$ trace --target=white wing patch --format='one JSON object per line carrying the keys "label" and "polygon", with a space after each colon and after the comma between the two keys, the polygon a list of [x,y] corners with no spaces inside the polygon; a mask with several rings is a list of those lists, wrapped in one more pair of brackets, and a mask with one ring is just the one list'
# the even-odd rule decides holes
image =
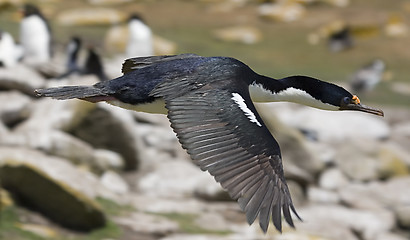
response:
{"label": "white wing patch", "polygon": [[236,93],[232,93],[232,98],[239,107],[245,114],[250,121],[256,124],[260,127],[262,126],[258,120],[257,120],[255,115],[247,106],[245,102],[245,101],[240,94]]}

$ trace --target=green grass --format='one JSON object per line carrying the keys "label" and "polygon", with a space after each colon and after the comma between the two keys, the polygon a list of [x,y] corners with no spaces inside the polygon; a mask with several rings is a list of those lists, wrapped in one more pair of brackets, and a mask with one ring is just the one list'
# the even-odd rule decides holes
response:
{"label": "green grass", "polygon": [[91,231],[92,232],[85,234],[87,235],[79,236],[62,237],[58,240],[91,240],[112,239],[119,239],[121,235],[121,230],[118,225],[117,225],[111,221],[108,221],[105,227],[97,230]]}
{"label": "green grass", "polygon": [[111,200],[100,197],[97,197],[96,201],[99,203],[104,211],[104,213],[110,216],[117,216],[125,214],[135,210],[136,209],[132,206],[128,205],[121,205]]}
{"label": "green grass", "polygon": [[206,234],[223,235],[227,235],[231,233],[231,231],[227,230],[211,230],[202,228],[195,223],[195,220],[198,216],[194,214],[169,213],[149,213],[155,215],[162,216],[170,220],[177,222],[179,225],[180,229],[183,233],[194,234]]}
{"label": "green grass", "polygon": [[[12,207],[7,207],[0,212],[0,240],[12,239],[15,240],[45,240],[49,239],[37,235],[29,231],[26,231],[18,227],[18,224],[21,223],[19,216],[17,207],[11,206]],[[90,240],[113,239],[118,239],[122,234],[120,227],[111,221],[107,221],[106,225],[102,228],[98,229],[85,233],[60,233],[58,237],[53,238],[51,239],[64,240]],[[115,215],[123,213],[131,208],[127,206],[121,206],[110,201],[105,199],[100,198],[98,201],[103,207],[107,214],[111,215]],[[59,230],[54,229],[57,233]],[[50,229],[53,229],[51,226]]]}
{"label": "green grass", "polygon": [[18,216],[16,207],[10,206],[12,207],[7,207],[1,211],[0,212],[0,239],[5,239],[22,240],[42,240],[43,238],[32,233],[21,229],[15,225],[20,222]]}

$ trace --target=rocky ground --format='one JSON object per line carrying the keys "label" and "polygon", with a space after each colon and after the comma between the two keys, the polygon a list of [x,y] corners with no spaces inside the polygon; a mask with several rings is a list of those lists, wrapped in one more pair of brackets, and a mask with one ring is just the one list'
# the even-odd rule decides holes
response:
{"label": "rocky ground", "polygon": [[[0,68],[0,239],[73,239],[202,240],[273,239],[282,240],[305,239],[314,240],[402,240],[410,238],[410,108],[400,100],[409,98],[408,82],[393,82],[384,84],[396,89],[390,98],[400,102],[400,107],[379,105],[385,112],[385,118],[350,112],[328,112],[286,103],[259,104],[257,108],[281,146],[285,171],[295,206],[303,221],[295,220],[296,230],[284,224],[283,234],[278,233],[272,225],[265,236],[257,224],[249,226],[237,203],[231,200],[209,174],[201,171],[180,146],[165,116],[131,112],[103,103],[93,104],[77,100],[62,101],[36,98],[33,89],[63,85],[88,85],[98,81],[94,76],[73,76],[59,81],[49,77],[63,73],[64,57],[57,54],[53,61],[36,69],[22,64],[7,68]],[[303,62],[301,69],[306,70],[305,63],[315,58],[322,71],[341,72],[339,63],[321,66],[336,55],[325,59],[317,57],[302,59],[297,51],[285,52],[292,61],[269,54],[279,52],[280,41],[272,44],[275,34],[264,21],[262,31],[257,28],[224,26],[210,33],[211,37],[241,47],[241,51],[250,51],[262,59],[282,59],[274,64],[261,59],[259,63],[269,65],[269,71],[281,71],[283,64],[294,65]],[[242,1],[225,1],[207,8],[203,13],[218,12],[224,21],[230,21],[229,12],[245,12]],[[124,45],[124,30],[120,25],[108,29],[105,39],[109,46]],[[83,10],[63,9],[56,19],[62,24],[72,24],[85,15]],[[104,59],[108,77],[117,77],[124,57]],[[176,51],[177,44],[156,36],[157,54],[172,53]],[[400,67],[406,52],[404,48],[385,56],[391,58],[390,62]],[[103,12],[99,17],[94,14],[92,20],[108,21],[110,16],[127,17],[122,11]],[[304,8],[297,7],[290,10],[301,18],[307,15],[307,22],[320,22]],[[276,21],[287,21],[287,15],[278,16],[271,12],[263,17]],[[177,45],[184,50],[193,43],[181,31],[176,31],[187,44]],[[351,52],[338,55],[346,64],[361,57],[351,57]],[[350,2],[323,0],[317,9],[309,8],[314,13],[324,8],[321,4]],[[198,40],[197,51],[211,51]],[[318,48],[309,48],[300,43],[293,44],[316,52]],[[279,47],[271,51],[266,50],[268,39],[270,45]],[[114,4],[109,1],[93,1],[89,2],[105,2],[110,10]],[[176,25],[186,22],[186,16],[174,16],[181,19]],[[211,50],[226,53],[218,44]],[[246,48],[236,44],[257,44],[252,48]],[[165,18],[155,18],[157,22],[172,22]],[[362,16],[351,9],[348,16]],[[396,70],[396,78],[408,75]],[[395,46],[397,42],[379,37]],[[374,95],[386,99],[384,92]],[[90,14],[101,13],[93,9]],[[200,38],[210,42],[198,32]],[[65,30],[60,28],[60,38]],[[81,1],[69,1],[74,5]],[[195,12],[185,11],[194,16]]]}
{"label": "rocky ground", "polygon": [[[382,118],[351,112],[327,112],[290,104],[279,103],[258,105],[259,110],[281,145],[286,174],[296,207],[304,222],[296,221],[296,230],[286,226],[282,235],[275,231],[272,226],[265,236],[256,224],[248,227],[244,216],[235,202],[230,201],[227,195],[209,174],[200,171],[181,148],[165,116],[131,112],[102,103],[93,104],[77,100],[62,101],[35,98],[32,89],[49,86],[75,84],[91,84],[97,80],[92,76],[74,76],[64,80],[46,80],[33,69],[20,64],[10,69],[0,69],[0,146],[1,214],[4,218],[0,224],[1,236],[15,236],[17,230],[42,238],[56,239],[90,236],[99,232],[106,239],[284,239],[397,240],[410,238],[410,174],[410,109],[383,107],[386,116]],[[7,228],[4,221],[13,221],[13,227]],[[4,217],[15,214],[12,220]]]}

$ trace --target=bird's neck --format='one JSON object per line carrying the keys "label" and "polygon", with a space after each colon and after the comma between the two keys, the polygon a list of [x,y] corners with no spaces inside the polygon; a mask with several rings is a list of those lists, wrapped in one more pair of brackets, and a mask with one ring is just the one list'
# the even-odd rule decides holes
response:
{"label": "bird's neck", "polygon": [[302,76],[293,76],[282,79],[275,79],[259,75],[249,86],[250,95],[253,102],[280,102],[282,101],[296,103],[320,109],[329,110],[338,110],[338,107],[333,106],[329,104],[323,102],[315,98],[311,95],[304,89],[300,83],[300,81],[303,81]]}

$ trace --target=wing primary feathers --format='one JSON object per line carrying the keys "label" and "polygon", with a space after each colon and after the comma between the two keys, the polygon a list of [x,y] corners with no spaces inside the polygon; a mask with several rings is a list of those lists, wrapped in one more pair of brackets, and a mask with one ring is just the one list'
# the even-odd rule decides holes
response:
{"label": "wing primary feathers", "polygon": [[215,178],[218,182],[222,182],[232,179],[239,181],[243,181],[259,171],[259,166],[252,164],[250,168],[244,168],[247,170],[241,169],[236,169],[228,174],[217,176]]}
{"label": "wing primary feathers", "polygon": [[[240,108],[227,107],[225,103],[234,104],[232,98],[232,92],[225,90],[215,92],[213,87],[209,85],[202,87],[194,88],[190,85],[190,90],[177,94],[170,92],[185,86],[186,82],[167,82],[151,91],[152,95],[164,97],[168,111],[168,117],[175,132],[181,144],[187,151],[193,160],[202,170],[207,171],[215,178],[233,199],[237,199],[239,205],[246,214],[247,221],[251,225],[259,216],[259,224],[262,230],[266,233],[271,217],[274,226],[282,232],[282,210],[286,221],[290,226],[294,226],[290,211],[295,212],[283,174],[279,146],[264,124],[262,127],[252,124]],[[238,91],[247,103],[248,108],[255,109],[248,94],[244,92]],[[263,137],[263,142],[258,136]],[[259,115],[255,112],[258,119]]]}
{"label": "wing primary feathers", "polygon": [[210,157],[199,159],[197,159],[193,157],[195,162],[201,166],[202,166],[206,167],[222,160],[223,159],[229,159],[226,157],[229,157],[237,154],[241,152],[239,149],[232,149],[232,150],[224,152],[219,153],[213,156],[208,156]]}
{"label": "wing primary feathers", "polygon": [[[278,197],[277,201],[273,201],[272,216],[272,220],[276,229],[278,229],[281,233],[282,231],[282,225],[281,212],[282,198],[280,197]],[[275,198],[275,195],[274,196]]]}
{"label": "wing primary feathers", "polygon": [[238,199],[242,196],[244,192],[248,191],[252,186],[260,181],[260,179],[264,177],[264,174],[261,172],[259,172],[253,176],[253,178],[248,181],[243,181],[238,183],[237,181],[226,182],[225,184],[221,183],[222,186],[225,186],[225,188],[230,190],[229,192],[231,197],[236,200],[237,199]]}
{"label": "wing primary feathers", "polygon": [[[196,141],[193,141],[189,143],[189,146],[193,148],[199,146],[203,146],[215,143],[217,143],[232,140],[232,139],[236,140],[234,135],[232,134],[223,135],[221,136],[218,134],[217,136],[209,137],[207,139],[207,137],[200,139],[196,138]],[[186,144],[187,144],[187,142],[183,142]]]}
{"label": "wing primary feathers", "polygon": [[[264,233],[266,233],[269,225],[270,219],[270,215],[273,203],[272,201],[273,195],[273,188],[271,187],[269,188],[268,189],[266,195],[265,193],[265,198],[263,199],[262,204],[260,211],[259,218],[259,224]],[[267,184],[270,185],[272,184],[272,180],[271,179],[270,182]]]}
{"label": "wing primary feathers", "polygon": [[269,181],[268,176],[264,175],[266,176],[260,181],[260,185],[258,189],[255,193],[251,198],[248,204],[245,209],[247,213],[247,219],[248,223],[252,224],[255,220],[257,217],[259,213],[264,199],[266,194],[267,194],[267,184]]}
{"label": "wing primary feathers", "polygon": [[286,200],[282,207],[283,212],[284,216],[284,217],[286,221],[290,226],[294,228],[295,227],[291,216],[290,214],[289,207],[289,203],[287,203]]}
{"label": "wing primary feathers", "polygon": [[295,206],[294,208],[293,204],[290,204],[290,207],[292,211],[297,217],[300,221],[304,221],[303,220],[298,214],[296,211]]}
{"label": "wing primary feathers", "polygon": [[193,154],[198,154],[207,153],[213,151],[217,151],[219,150],[230,149],[233,147],[229,145],[227,147],[226,144],[232,143],[236,141],[235,139],[231,139],[223,142],[217,142],[212,144],[200,146],[198,146],[194,148],[189,152]]}
{"label": "wing primary feathers", "polygon": [[227,174],[233,170],[240,167],[245,165],[249,168],[249,163],[252,163],[254,160],[245,154],[246,155],[239,156],[235,155],[230,157],[205,166],[208,170],[209,171],[216,175],[220,175]]}

